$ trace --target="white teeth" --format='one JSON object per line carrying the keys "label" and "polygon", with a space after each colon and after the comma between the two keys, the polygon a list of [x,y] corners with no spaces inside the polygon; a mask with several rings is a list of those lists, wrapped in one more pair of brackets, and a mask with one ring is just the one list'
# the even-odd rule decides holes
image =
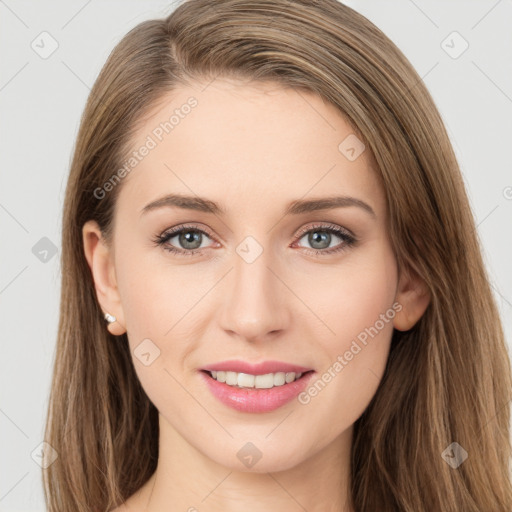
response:
{"label": "white teeth", "polygon": [[270,374],[259,375],[255,376],[255,388],[261,388],[268,389],[273,387],[274,385],[274,375],[270,373]]}
{"label": "white teeth", "polygon": [[277,372],[279,373],[275,373],[273,377],[273,385],[276,386],[280,386],[284,384],[285,384],[285,373],[283,372]]}
{"label": "white teeth", "polygon": [[239,387],[250,387],[250,388],[254,387],[255,383],[255,376],[253,375],[243,373],[239,373],[238,375],[237,384]]}
{"label": "white teeth", "polygon": [[226,374],[226,384],[231,385],[237,385],[238,378],[238,374],[235,372],[227,371]]}
{"label": "white teeth", "polygon": [[302,375],[302,373],[284,372],[271,373],[257,376],[249,374],[229,371],[210,371],[211,377],[220,382],[224,382],[231,386],[247,388],[265,389],[269,389],[273,387],[281,386],[299,379]]}

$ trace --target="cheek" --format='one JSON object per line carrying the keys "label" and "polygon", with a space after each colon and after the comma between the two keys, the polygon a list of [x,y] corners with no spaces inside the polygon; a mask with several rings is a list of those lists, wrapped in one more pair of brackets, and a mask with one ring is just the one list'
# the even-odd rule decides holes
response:
{"label": "cheek", "polygon": [[[207,290],[208,283],[197,279],[198,275],[191,270],[191,266],[167,264],[162,264],[163,259],[159,249],[154,249],[150,255],[147,251],[134,250],[120,258],[116,263],[119,290],[128,334],[134,338],[145,337],[153,337],[163,340],[170,329],[190,312],[199,299]],[[136,247],[135,241],[131,246]]]}
{"label": "cheek", "polygon": [[[351,424],[362,414],[376,392],[386,366],[393,329],[393,319],[397,308],[393,307],[396,288],[395,258],[390,250],[381,250],[366,258],[348,259],[340,266],[338,271],[315,280],[315,286],[309,289],[308,304],[329,328],[318,331],[315,338],[318,351],[323,354],[321,367],[318,375],[306,391],[302,403],[311,405],[318,414],[337,418],[331,423],[332,435]],[[339,411],[339,415],[332,412]]]}
{"label": "cheek", "polygon": [[384,326],[380,323],[381,316],[393,306],[396,289],[396,265],[394,256],[389,246],[382,244],[375,244],[364,251],[356,252],[340,261],[338,266],[320,267],[315,271],[315,275],[306,279],[298,273],[294,279],[294,289],[317,317],[322,320],[323,325],[318,332],[324,335],[316,341],[322,344],[331,357],[346,349],[358,335],[378,322],[378,328],[390,335],[392,322],[385,322]]}
{"label": "cheek", "polygon": [[[203,276],[193,265],[179,265],[168,263],[155,249],[154,254],[133,251],[119,262],[118,273],[118,282],[131,354],[136,372],[143,387],[156,406],[158,399],[164,399],[170,395],[159,396],[159,390],[167,389],[174,396],[178,396],[183,391],[177,383],[182,377],[183,371],[194,366],[190,359],[200,343],[205,322],[211,321],[211,309],[206,310],[208,303],[206,296],[218,278],[215,272],[210,271]],[[171,402],[161,407],[172,407]]]}

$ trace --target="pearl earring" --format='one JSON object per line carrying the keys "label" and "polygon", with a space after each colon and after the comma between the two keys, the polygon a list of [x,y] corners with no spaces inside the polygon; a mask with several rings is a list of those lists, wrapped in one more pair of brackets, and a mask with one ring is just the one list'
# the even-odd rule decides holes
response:
{"label": "pearl earring", "polygon": [[116,321],[116,317],[108,313],[105,313],[104,317],[105,319],[109,324],[114,322]]}

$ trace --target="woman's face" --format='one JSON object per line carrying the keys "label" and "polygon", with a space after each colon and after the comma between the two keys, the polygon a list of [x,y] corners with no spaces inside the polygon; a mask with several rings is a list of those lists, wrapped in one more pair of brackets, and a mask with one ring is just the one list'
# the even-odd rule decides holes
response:
{"label": "woman's face", "polygon": [[[160,413],[163,428],[210,459],[229,468],[246,469],[257,472],[283,470],[299,464],[332,444],[351,438],[352,427],[374,396],[386,365],[397,304],[397,267],[386,229],[386,204],[382,187],[370,165],[370,156],[339,112],[314,94],[282,88],[273,83],[250,85],[217,79],[212,84],[197,84],[175,90],[158,105],[139,128],[133,142],[132,162],[128,161],[117,202],[111,262],[119,300],[103,305],[127,331],[133,362],[143,388]],[[214,380],[204,369],[217,370],[217,379],[227,378],[231,385]],[[303,376],[292,384],[294,367]]]}

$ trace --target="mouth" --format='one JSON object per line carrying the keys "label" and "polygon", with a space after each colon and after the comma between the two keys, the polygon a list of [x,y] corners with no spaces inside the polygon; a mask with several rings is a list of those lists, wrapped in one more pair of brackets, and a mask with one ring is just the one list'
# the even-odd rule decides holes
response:
{"label": "mouth", "polygon": [[201,370],[212,379],[219,382],[235,388],[260,389],[270,389],[276,387],[281,387],[299,380],[303,378],[308,374],[312,373],[315,370],[310,370],[303,372],[280,372],[261,374],[257,375],[246,373],[230,371],[214,370]]}
{"label": "mouth", "polygon": [[306,388],[316,372],[310,368],[277,361],[266,361],[262,363],[254,364],[241,361],[224,361],[203,368],[198,372],[207,388],[221,403],[240,412],[249,413],[265,413],[273,411],[291,402]]}

